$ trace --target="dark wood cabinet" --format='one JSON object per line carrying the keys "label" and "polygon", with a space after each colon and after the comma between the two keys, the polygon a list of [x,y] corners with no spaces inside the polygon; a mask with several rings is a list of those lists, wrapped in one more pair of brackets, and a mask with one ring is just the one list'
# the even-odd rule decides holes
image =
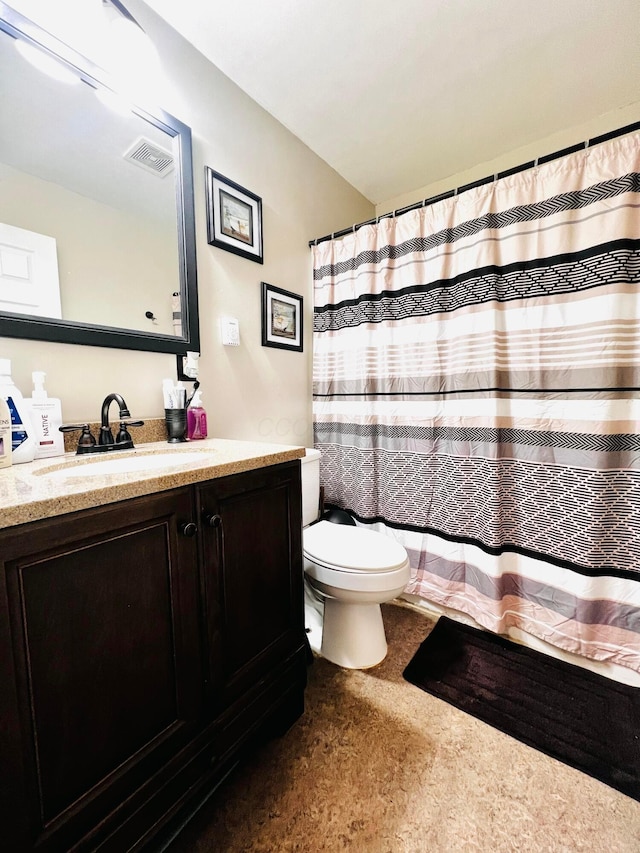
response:
{"label": "dark wood cabinet", "polygon": [[212,481],[198,490],[202,538],[206,610],[209,630],[207,680],[209,705],[215,711],[226,706],[260,680],[263,674],[279,667],[304,634],[303,594],[303,572],[283,571],[283,566],[302,565],[300,491],[287,468],[276,466],[253,472],[240,478],[230,477]]}
{"label": "dark wood cabinet", "polygon": [[299,462],[291,462],[17,527],[0,532],[0,680],[1,818],[4,851],[135,850],[150,844],[160,827],[194,795],[223,777],[249,740],[263,728],[285,726],[301,713],[306,674],[303,615]]}

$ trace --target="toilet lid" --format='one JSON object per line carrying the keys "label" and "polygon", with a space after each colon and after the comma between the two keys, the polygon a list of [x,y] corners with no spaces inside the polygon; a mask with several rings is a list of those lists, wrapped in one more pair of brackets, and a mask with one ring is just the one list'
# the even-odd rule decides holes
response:
{"label": "toilet lid", "polygon": [[408,558],[404,547],[386,535],[354,526],[337,524],[326,521],[321,521],[303,530],[303,547],[305,556],[313,562],[341,571],[366,572],[382,572],[391,571],[404,565]]}

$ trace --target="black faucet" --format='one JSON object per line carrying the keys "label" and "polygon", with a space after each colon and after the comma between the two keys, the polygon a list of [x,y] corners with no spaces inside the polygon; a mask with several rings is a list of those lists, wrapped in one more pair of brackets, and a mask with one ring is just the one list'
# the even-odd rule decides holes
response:
{"label": "black faucet", "polygon": [[[124,420],[131,417],[130,412],[124,399],[120,394],[110,393],[104,400],[102,404],[99,438],[97,444],[88,424],[63,425],[59,428],[61,432],[68,432],[76,430],[82,430],[76,453],[79,454],[100,452],[112,450],[134,449],[133,441],[127,428],[133,426],[142,426],[145,421],[138,421]],[[115,439],[109,425],[109,409],[113,401],[118,403],[120,423],[119,430]]]}
{"label": "black faucet", "polygon": [[[124,399],[120,394],[114,393],[110,393],[104,400],[102,404],[101,417],[101,424],[99,438],[99,445],[114,445],[116,442],[110,428],[108,419],[110,406],[113,401],[117,401],[119,408],[119,416],[121,423],[121,427],[120,432],[125,431],[123,422],[125,418],[131,418],[130,412]],[[127,440],[132,441],[129,435]]]}

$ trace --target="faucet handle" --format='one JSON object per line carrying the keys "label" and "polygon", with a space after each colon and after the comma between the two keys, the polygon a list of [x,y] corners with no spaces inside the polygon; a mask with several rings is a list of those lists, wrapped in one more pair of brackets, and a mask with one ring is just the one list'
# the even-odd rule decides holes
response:
{"label": "faucet handle", "polygon": [[132,442],[132,438],[128,431],[127,427],[135,427],[144,425],[144,421],[140,420],[135,421],[120,421],[119,431],[115,440],[116,444],[119,444],[123,442]]}
{"label": "faucet handle", "polygon": [[96,440],[92,433],[88,424],[76,424],[72,425],[61,425],[58,430],[64,433],[79,430],[83,431],[82,432],[78,442],[78,448],[83,447],[92,447],[96,445]]}

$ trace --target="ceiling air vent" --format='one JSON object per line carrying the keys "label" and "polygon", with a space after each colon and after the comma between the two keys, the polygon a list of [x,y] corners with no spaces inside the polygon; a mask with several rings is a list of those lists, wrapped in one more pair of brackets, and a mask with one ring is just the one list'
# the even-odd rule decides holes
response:
{"label": "ceiling air vent", "polygon": [[122,157],[127,160],[156,175],[163,177],[173,171],[174,165],[174,159],[172,153],[162,148],[143,137],[139,137],[125,153]]}

